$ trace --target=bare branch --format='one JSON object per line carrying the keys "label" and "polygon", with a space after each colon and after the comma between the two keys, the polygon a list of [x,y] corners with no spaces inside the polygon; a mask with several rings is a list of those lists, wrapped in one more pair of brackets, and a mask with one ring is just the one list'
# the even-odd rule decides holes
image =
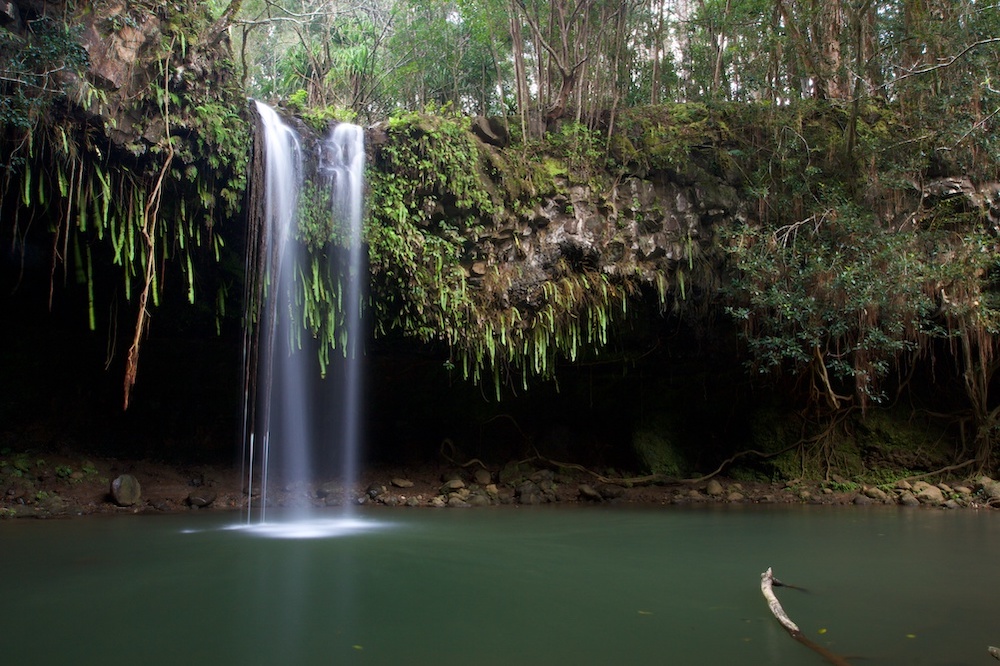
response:
{"label": "bare branch", "polygon": [[[968,45],[957,54],[944,58],[937,64],[931,65],[917,69],[909,70],[904,70],[905,73],[897,77],[892,81],[882,85],[879,89],[911,77],[924,74],[949,67],[973,50],[979,47],[987,44],[1000,42],[1000,37],[993,37],[977,41]],[[901,66],[897,69],[904,69]]]}

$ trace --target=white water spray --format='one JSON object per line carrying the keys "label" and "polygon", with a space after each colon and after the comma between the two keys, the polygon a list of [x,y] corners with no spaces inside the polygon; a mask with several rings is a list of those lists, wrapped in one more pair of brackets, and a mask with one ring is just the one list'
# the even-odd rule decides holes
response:
{"label": "white water spray", "polygon": [[[331,447],[340,444],[339,478],[346,493],[340,503],[347,509],[355,500],[350,494],[357,477],[358,453],[363,437],[361,411],[363,341],[365,337],[363,313],[367,268],[361,234],[364,156],[363,130],[358,126],[340,123],[319,146],[317,182],[328,182],[331,189],[333,232],[330,249],[330,275],[339,275],[345,343],[342,371],[338,372],[337,405],[326,404],[316,397],[330,392],[316,386],[319,373],[315,357],[299,347],[303,324],[296,294],[297,274],[309,261],[303,244],[296,240],[299,200],[303,185],[303,155],[299,136],[266,104],[254,102],[260,117],[263,178],[261,219],[248,242],[248,302],[257,303],[256,319],[248,315],[248,348],[245,352],[248,376],[245,397],[245,469],[248,491],[253,496],[255,474],[260,476],[260,522],[267,524],[268,488],[279,477],[290,501],[289,519],[305,522],[313,498],[304,494],[305,482],[312,480],[313,465]],[[323,431],[321,415],[336,414],[338,433]],[[248,502],[247,523],[251,521],[252,510]]]}
{"label": "white water spray", "polygon": [[354,503],[348,495],[357,477],[358,453],[362,438],[362,363],[360,343],[364,336],[363,318],[365,258],[362,245],[362,212],[364,155],[364,137],[362,128],[350,124],[343,123],[336,125],[324,143],[320,169],[331,176],[333,192],[333,212],[335,225],[340,225],[347,243],[347,270],[342,273],[345,281],[344,300],[344,324],[346,328],[347,347],[344,352],[343,393],[343,411],[341,421],[341,471],[345,488],[344,507],[349,508]]}

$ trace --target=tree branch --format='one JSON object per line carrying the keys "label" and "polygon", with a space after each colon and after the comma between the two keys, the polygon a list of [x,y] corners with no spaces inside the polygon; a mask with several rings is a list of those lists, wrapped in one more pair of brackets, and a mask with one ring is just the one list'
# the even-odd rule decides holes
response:
{"label": "tree branch", "polygon": [[794,622],[788,617],[772,589],[774,585],[782,585],[774,577],[770,566],[761,576],[761,590],[773,615],[793,638],[823,657],[826,661],[835,666],[851,666],[845,658],[817,644],[805,636]]}

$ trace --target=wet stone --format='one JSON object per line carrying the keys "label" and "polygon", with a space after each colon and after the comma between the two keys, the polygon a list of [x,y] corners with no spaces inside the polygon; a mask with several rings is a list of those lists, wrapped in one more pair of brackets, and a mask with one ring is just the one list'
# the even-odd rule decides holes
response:
{"label": "wet stone", "polygon": [[475,471],[474,475],[474,479],[475,483],[481,486],[486,486],[492,482],[492,476],[489,471],[485,469],[480,468]]}
{"label": "wet stone", "polygon": [[723,495],[724,491],[723,487],[719,481],[713,479],[708,482],[705,490],[706,494],[712,497],[719,497]]}
{"label": "wet stone", "polygon": [[402,478],[393,478],[391,481],[391,485],[398,488],[410,488],[414,486],[414,482],[408,479]]}
{"label": "wet stone", "polygon": [[581,484],[578,489],[579,495],[581,499],[589,501],[602,501],[603,499],[602,495],[598,491],[588,484]]}
{"label": "wet stone", "polygon": [[479,493],[473,493],[466,500],[469,505],[474,506],[489,506],[491,503],[490,499],[484,495]]}

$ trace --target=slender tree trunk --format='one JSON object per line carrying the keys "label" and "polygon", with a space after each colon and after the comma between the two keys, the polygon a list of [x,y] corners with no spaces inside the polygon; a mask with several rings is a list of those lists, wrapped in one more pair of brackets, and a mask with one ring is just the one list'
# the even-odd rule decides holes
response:
{"label": "slender tree trunk", "polygon": [[655,4],[657,8],[656,27],[653,32],[652,45],[652,58],[651,79],[650,104],[655,105],[660,103],[660,94],[661,62],[663,57],[665,0],[660,0]]}

